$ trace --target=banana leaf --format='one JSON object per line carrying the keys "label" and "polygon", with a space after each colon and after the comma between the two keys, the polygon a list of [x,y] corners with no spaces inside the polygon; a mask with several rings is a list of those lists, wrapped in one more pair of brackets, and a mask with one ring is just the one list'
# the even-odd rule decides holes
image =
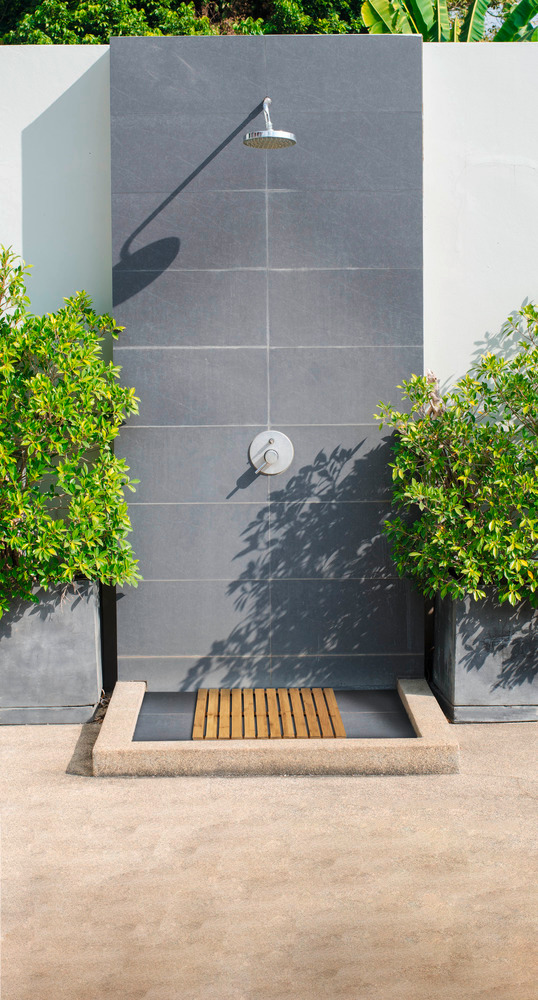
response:
{"label": "banana leaf", "polygon": [[529,24],[520,31],[513,39],[514,43],[516,41],[520,42],[523,41],[538,41],[538,27],[531,24]]}
{"label": "banana leaf", "polygon": [[402,0],[408,16],[416,32],[422,35],[425,41],[434,27],[435,19],[435,0],[433,5],[431,0]]}
{"label": "banana leaf", "polygon": [[460,36],[460,40],[466,42],[473,42],[482,40],[484,33],[484,22],[485,14],[492,0],[476,0],[469,8],[461,29]]}
{"label": "banana leaf", "polygon": [[435,20],[429,36],[430,40],[440,42],[450,41],[451,29],[446,0],[434,0]]}
{"label": "banana leaf", "polygon": [[[508,16],[499,30],[494,36],[493,41],[506,41],[535,40],[536,30],[529,23],[538,13],[538,0],[522,0]],[[530,35],[528,30],[532,28]]]}
{"label": "banana leaf", "polygon": [[367,0],[361,7],[362,18],[369,32],[373,34],[407,34],[414,33],[405,12],[398,3],[390,0]]}

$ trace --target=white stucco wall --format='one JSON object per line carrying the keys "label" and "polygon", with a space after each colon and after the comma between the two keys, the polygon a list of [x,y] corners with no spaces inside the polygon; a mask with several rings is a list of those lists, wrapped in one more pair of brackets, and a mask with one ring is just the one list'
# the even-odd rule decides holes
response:
{"label": "white stucco wall", "polygon": [[83,287],[91,294],[99,311],[111,307],[109,57],[108,46],[45,46],[2,47],[0,52],[0,243],[11,246],[33,266],[29,287],[33,310],[38,313],[58,308],[64,297]]}
{"label": "white stucco wall", "polygon": [[443,382],[465,371],[477,350],[497,334],[509,313],[520,306],[526,297],[538,301],[538,45],[517,43],[483,44],[426,44],[423,48],[424,84],[424,225],[425,365],[433,369]]}
{"label": "white stucco wall", "polygon": [[[465,370],[481,344],[497,334],[506,316],[527,297],[538,300],[538,137],[536,101],[538,90],[538,45],[527,44],[425,44],[424,52],[424,212],[425,362],[445,382]],[[101,310],[111,306],[109,83],[109,59],[107,46],[23,46],[0,48],[0,242],[11,244],[34,266],[29,290],[36,313],[59,306],[64,296],[84,286]]]}

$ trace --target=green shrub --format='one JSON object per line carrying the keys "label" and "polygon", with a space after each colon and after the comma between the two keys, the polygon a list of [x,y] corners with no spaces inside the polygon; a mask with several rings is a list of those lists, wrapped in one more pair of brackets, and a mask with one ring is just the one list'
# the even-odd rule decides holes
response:
{"label": "green shrub", "polygon": [[118,385],[119,367],[102,360],[101,344],[105,335],[117,336],[120,329],[108,315],[96,315],[85,292],[76,293],[59,311],[40,317],[29,314],[24,280],[28,270],[9,249],[0,248],[0,616],[14,598],[32,599],[32,588],[73,582],[78,576],[107,583],[136,583],[140,578],[132,549],[126,539],[130,526],[123,488],[134,489],[125,461],[114,456],[112,443],[123,420],[138,409],[134,389]]}
{"label": "green shrub", "polygon": [[19,20],[15,28],[3,37],[6,44],[107,44],[111,36],[219,34],[218,28],[213,26],[207,16],[197,16],[193,2],[172,4],[148,2],[135,4],[130,0],[104,0],[100,2],[80,1],[70,5],[60,0],[42,0],[42,2]]}
{"label": "green shrub", "polygon": [[189,35],[291,33],[344,33],[365,30],[361,15],[361,0],[249,0],[213,0],[207,3],[195,0],[185,3],[178,0],[102,0],[12,0],[11,7],[0,19],[0,32],[4,44],[107,44],[111,36],[156,35]]}
{"label": "green shrub", "polygon": [[503,329],[506,336],[518,336],[517,352],[509,358],[488,353],[444,395],[439,397],[435,376],[414,377],[403,383],[403,397],[410,403],[410,412],[397,411],[391,404],[381,404],[377,419],[394,430],[393,494],[398,515],[389,520],[386,528],[400,574],[417,578],[425,594],[458,598],[470,594],[477,600],[485,596],[485,586],[494,586],[501,602],[517,603],[525,598],[538,605],[538,365],[538,310],[531,303],[512,316]]}
{"label": "green shrub", "polygon": [[361,3],[348,3],[343,0],[273,0],[270,14],[265,24],[264,33],[291,34],[319,34],[360,32],[364,27],[361,15]]}

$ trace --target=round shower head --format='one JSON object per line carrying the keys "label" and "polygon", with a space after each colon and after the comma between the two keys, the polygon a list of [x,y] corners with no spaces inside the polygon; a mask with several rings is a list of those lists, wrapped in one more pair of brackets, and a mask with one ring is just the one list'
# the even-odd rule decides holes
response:
{"label": "round shower head", "polygon": [[274,149],[292,146],[296,144],[296,139],[294,134],[289,132],[274,130],[270,117],[269,111],[269,107],[272,103],[270,98],[266,97],[263,102],[263,112],[265,120],[265,129],[261,131],[248,132],[244,137],[243,141],[245,145],[261,149]]}
{"label": "round shower head", "polygon": [[296,141],[295,135],[289,132],[283,131],[278,131],[271,129],[266,130],[250,132],[246,134],[243,140],[244,144],[255,148],[266,149],[271,149],[282,148],[295,145]]}

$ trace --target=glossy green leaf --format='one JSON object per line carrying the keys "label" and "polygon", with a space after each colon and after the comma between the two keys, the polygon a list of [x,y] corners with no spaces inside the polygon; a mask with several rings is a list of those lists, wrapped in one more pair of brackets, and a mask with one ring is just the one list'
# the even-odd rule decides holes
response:
{"label": "glossy green leaf", "polygon": [[538,30],[529,24],[538,13],[538,0],[522,0],[510,13],[499,30],[494,37],[493,41],[513,41],[536,40]]}
{"label": "glossy green leaf", "polygon": [[403,384],[402,394],[408,410],[398,410],[388,403],[379,405],[385,425],[394,429],[392,473],[394,507],[401,516],[392,516],[385,529],[399,574],[415,578],[428,596],[440,593],[456,598],[468,594],[482,600],[486,587],[495,586],[500,600],[516,603],[525,598],[538,605],[538,310],[531,302],[509,318],[504,333],[518,339],[514,355],[487,354],[443,396],[437,396],[437,406],[432,412],[432,382],[423,376],[413,376]]}
{"label": "glossy green leaf", "polygon": [[44,586],[71,581],[78,575],[108,582],[136,582],[140,577],[127,536],[130,529],[123,490],[132,487],[126,464],[113,454],[112,443],[122,422],[138,409],[134,390],[118,383],[119,368],[105,362],[101,350],[102,338],[116,334],[119,329],[111,317],[97,315],[86,292],[74,294],[58,312],[39,318],[28,314],[24,283],[27,271],[11,251],[0,247],[0,357],[4,361],[0,371],[0,614],[15,597],[30,599],[34,584]]}
{"label": "glossy green leaf", "polygon": [[441,42],[450,41],[451,33],[451,29],[446,0],[434,0],[434,6],[435,16],[430,35],[430,40]]}
{"label": "glossy green leaf", "polygon": [[489,0],[475,0],[468,9],[461,28],[460,37],[460,41],[471,42],[479,41],[483,38],[484,32],[484,20],[489,4]]}
{"label": "glossy green leaf", "polygon": [[375,34],[411,34],[413,30],[405,11],[396,0],[366,0],[361,9],[362,18],[370,33]]}
{"label": "glossy green leaf", "polygon": [[402,0],[407,12],[412,25],[415,32],[422,35],[425,40],[428,36],[433,27],[435,16],[435,9],[432,0]]}

